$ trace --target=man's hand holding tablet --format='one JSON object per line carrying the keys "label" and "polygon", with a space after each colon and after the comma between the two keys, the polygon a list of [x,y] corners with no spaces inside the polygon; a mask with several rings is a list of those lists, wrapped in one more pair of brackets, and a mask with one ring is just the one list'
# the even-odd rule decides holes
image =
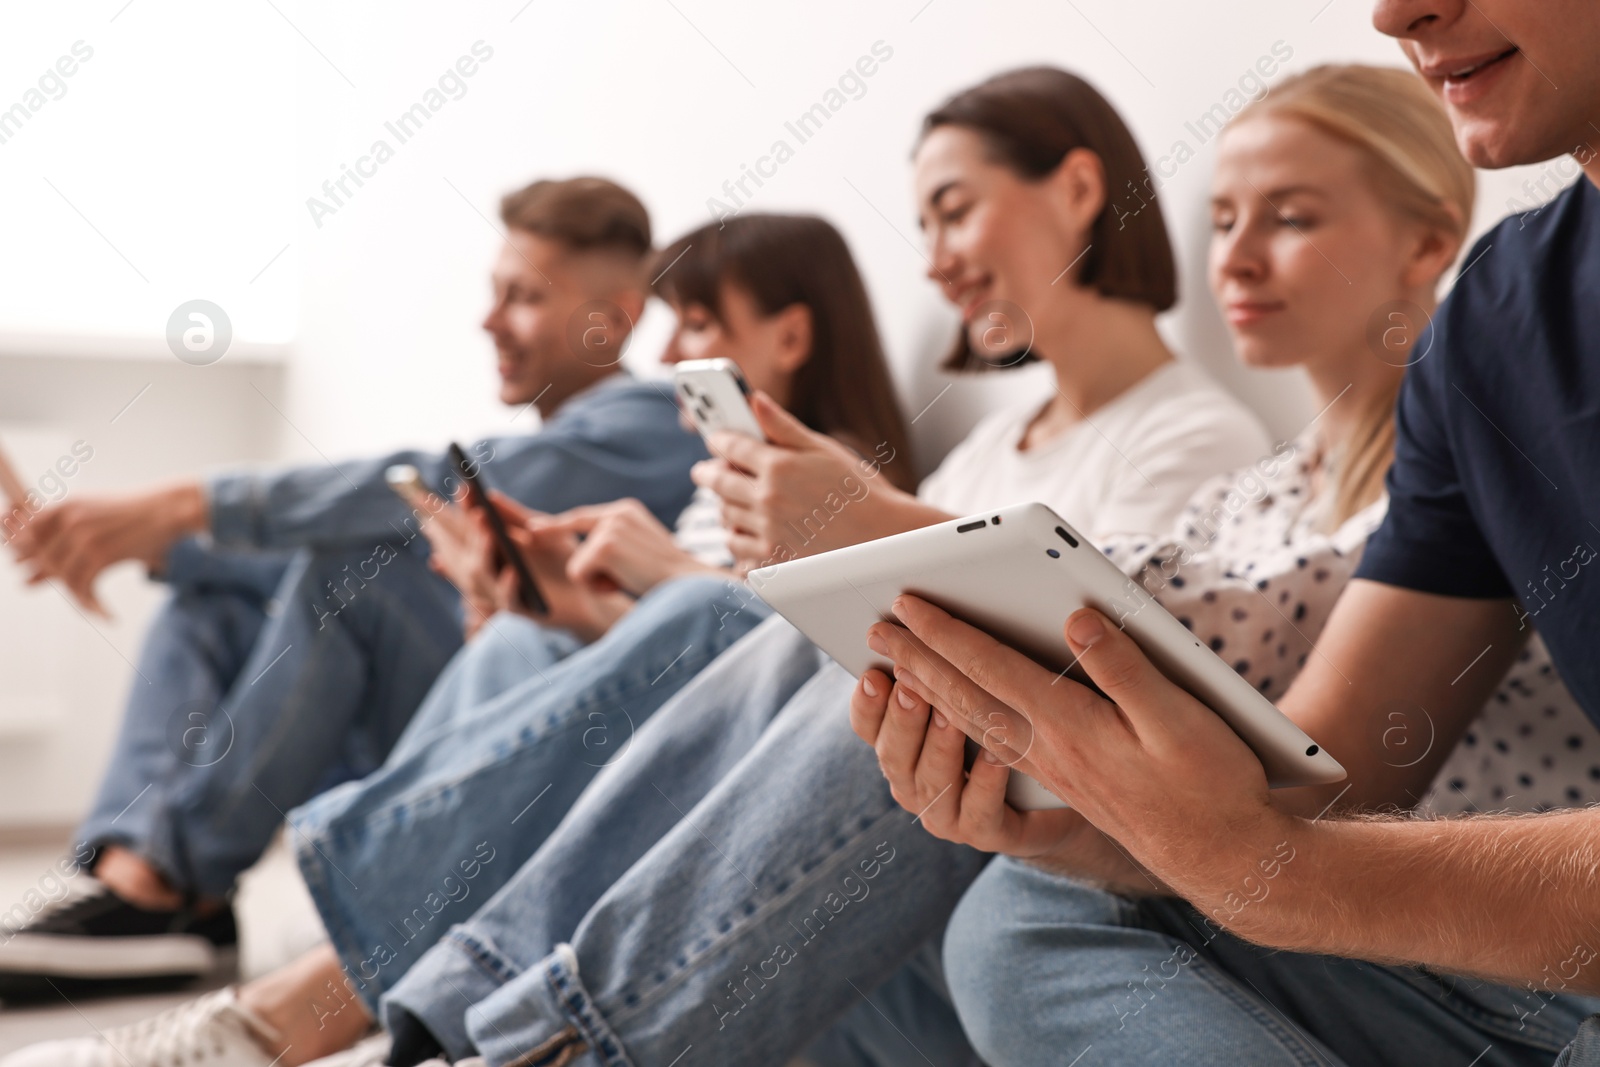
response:
{"label": "man's hand holding tablet", "polygon": [[[894,665],[895,681],[879,670],[865,672],[852,697],[851,718],[858,734],[873,744],[898,802],[922,813],[922,822],[936,835],[1135,892],[1173,892],[1211,915],[1259,871],[1254,860],[1240,868],[1235,858],[1291,856],[1305,824],[1275,807],[1259,760],[1219,716],[1160,673],[1129,635],[1093,608],[1077,611],[1066,622],[1065,637],[1087,675],[1106,695],[1061,676],[917,597],[903,596],[894,605],[898,624],[878,623],[869,630],[869,643]],[[1019,812],[1004,803],[1009,764],[1042,782],[1073,805],[1067,810]],[[993,748],[964,775],[961,757],[967,735]],[[1027,751],[1016,751],[1007,740],[1028,737]]]}
{"label": "man's hand holding tablet", "polygon": [[[1286,863],[1312,826],[1293,814],[1347,776],[1338,761],[1044,504],[1016,505],[756,571],[750,576],[758,594],[860,680],[851,699],[852,726],[874,749],[896,800],[936,835],[1136,893],[1176,893],[1230,923],[1241,895],[1259,889],[1265,868]],[[980,748],[967,768],[968,738]]]}

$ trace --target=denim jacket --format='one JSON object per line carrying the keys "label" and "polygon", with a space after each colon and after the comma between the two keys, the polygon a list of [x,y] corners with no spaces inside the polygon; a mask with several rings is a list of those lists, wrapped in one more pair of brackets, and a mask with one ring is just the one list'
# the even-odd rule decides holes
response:
{"label": "denim jacket", "polygon": [[[700,439],[682,428],[670,391],[619,372],[567,400],[537,433],[486,438],[467,447],[468,461],[481,465],[483,483],[534,509],[550,512],[632,496],[642,501],[657,518],[670,527],[693,493],[688,468],[708,455]],[[215,548],[273,550],[384,541],[407,544],[415,538],[417,523],[411,508],[388,487],[384,471],[393,464],[412,464],[435,493],[457,482],[444,453],[409,450],[371,459],[312,465],[271,472],[226,473],[212,478],[208,485],[210,529]]]}

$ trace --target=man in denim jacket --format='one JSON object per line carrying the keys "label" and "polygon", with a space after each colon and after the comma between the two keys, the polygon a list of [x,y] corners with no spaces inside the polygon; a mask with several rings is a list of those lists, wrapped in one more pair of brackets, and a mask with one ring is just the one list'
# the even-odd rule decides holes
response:
{"label": "man in denim jacket", "polygon": [[[388,466],[409,463],[436,492],[456,483],[442,453],[407,451],[357,462],[315,464],[269,473],[233,473],[126,494],[68,501],[33,516],[12,542],[34,581],[57,578],[89,609],[98,610],[92,584],[102,569],[121,560],[140,560],[173,591],[146,638],[120,737],[91,813],[79,831],[77,856],[94,870],[88,889],[0,937],[0,996],[91,992],[180,979],[208,971],[236,935],[227,896],[237,876],[258,858],[287,811],[337,783],[378,767],[442,668],[462,644],[461,605],[454,588],[429,570],[422,521],[385,483]],[[504,199],[501,213],[509,234],[493,271],[494,305],[482,325],[495,342],[503,403],[540,409],[540,432],[479,440],[465,451],[490,485],[547,513],[632,495],[669,526],[690,499],[689,467],[705,455],[700,439],[682,430],[671,395],[622,371],[619,352],[647,297],[643,266],[651,244],[648,213],[635,196],[607,180],[538,181]]]}

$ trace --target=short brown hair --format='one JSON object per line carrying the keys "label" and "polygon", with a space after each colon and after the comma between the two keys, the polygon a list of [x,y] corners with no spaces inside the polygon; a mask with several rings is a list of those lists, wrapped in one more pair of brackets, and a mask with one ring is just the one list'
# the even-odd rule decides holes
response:
{"label": "short brown hair", "polygon": [[761,315],[771,316],[795,304],[807,307],[813,319],[810,357],[796,372],[789,406],[793,415],[812,429],[841,439],[856,449],[887,445],[893,458],[884,460],[884,472],[896,487],[911,490],[915,484],[908,431],[896,397],[867,291],[846,242],[835,227],[817,216],[751,213],[709,224],[684,235],[657,254],[651,268],[654,293],[676,306],[701,305],[721,322],[723,284],[736,285],[751,297]]}
{"label": "short brown hair", "polygon": [[[1076,270],[1076,282],[1106,296],[1144,303],[1159,312],[1171,308],[1177,301],[1177,275],[1172,248],[1146,163],[1129,129],[1112,105],[1087,81],[1062,69],[1040,66],[1005,72],[954,95],[924,118],[921,137],[944,125],[958,126],[979,133],[996,159],[1026,180],[1040,180],[1053,173],[1070,151],[1086,148],[1099,158],[1104,172],[1106,201],[1090,230],[1090,246]],[[942,367],[948,370],[973,370],[996,366],[972,351],[964,329]],[[1003,365],[1016,365],[1037,358],[1030,355]]]}
{"label": "short brown hair", "polygon": [[500,215],[506,226],[560,242],[572,250],[615,250],[641,259],[650,252],[652,241],[649,213],[640,200],[631,192],[608,179],[584,176],[563,180],[540,180],[502,197]]}

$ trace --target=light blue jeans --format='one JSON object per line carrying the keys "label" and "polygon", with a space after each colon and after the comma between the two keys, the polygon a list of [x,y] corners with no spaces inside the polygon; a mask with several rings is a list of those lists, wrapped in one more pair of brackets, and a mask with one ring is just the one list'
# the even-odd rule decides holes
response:
{"label": "light blue jeans", "polygon": [[550,631],[519,615],[499,614],[450,663],[381,770],[327,792],[291,814],[292,841],[308,886],[354,987],[370,1006],[456,921],[467,918],[541,846],[591,780],[612,764],[629,764],[636,733],[673,694],[770,613],[743,584],[718,577],[692,577],[665,583],[650,592],[601,639],[553,664]]}
{"label": "light blue jeans", "polygon": [[[971,1064],[972,1056],[946,1000],[928,944],[988,857],[935,839],[894,803],[870,749],[849,729],[848,702],[853,680],[783,620],[773,617],[727,651],[637,731],[629,752],[599,773],[541,847],[491,899],[425,954],[384,997],[382,1019],[400,1041],[421,1024],[457,1059],[478,1051],[493,1065],[541,1063],[667,1065],[693,1047],[687,1063],[782,1064],[842,1019],[861,1028],[830,1042],[830,1063]],[[890,1011],[913,1021],[914,1034],[888,1019]]]}
{"label": "light blue jeans", "polygon": [[[174,593],[149,630],[109,771],[78,840],[129,845],[182,890],[220,896],[256,860],[288,811],[330,786],[376,770],[461,641],[459,597],[423,561],[422,513],[414,511],[389,489],[385,471],[395,463],[415,465],[426,484],[447,494],[455,479],[444,453],[409,450],[337,464],[221,474],[207,483],[210,532],[219,551],[183,540],[168,555],[164,574]],[[619,372],[571,397],[537,432],[475,441],[466,451],[491,485],[526,505],[548,512],[633,496],[669,526],[692,497],[688,468],[707,455],[699,436],[683,429],[669,389]],[[567,635],[552,632],[527,654],[540,663],[553,662],[577,646]]]}
{"label": "light blue jeans", "polygon": [[[985,1062],[993,1067],[1029,1067],[1042,1063],[1215,1065],[1219,1067],[1359,1065],[1377,1067],[1528,1067],[1550,1065],[1600,1003],[1592,999],[1344,959],[1268,950],[1227,935],[1182,901],[1162,898],[1130,900],[1002,858],[989,866],[964,897],[950,923],[944,942],[944,968],[962,1023]],[[1600,1062],[1591,1031],[1587,1052],[1575,1048],[1564,1063],[1576,1067]]]}
{"label": "light blue jeans", "polygon": [[[188,541],[170,556],[172,593],[148,632],[118,738],[98,795],[76,838],[92,844],[121,843],[145,857],[181,890],[220,896],[259,858],[288,810],[334,783],[368,773],[381,764],[438,674],[461,643],[459,597],[419,556],[402,550],[368,581],[350,572],[372,556],[371,548],[270,555],[211,553]],[[564,654],[577,644],[567,635],[554,635],[550,654]]]}
{"label": "light blue jeans", "polygon": [[[1353,1064],[1548,1064],[1595,1002],[1347,961],[1265,952],[1189,922],[1189,909],[1176,901],[1129,902],[1001,859],[978,877],[989,858],[931,837],[891,801],[870,751],[848,729],[850,680],[780,619],[771,619],[727,652],[638,732],[627,758],[602,772],[530,861],[473,916],[420,958],[383,1001],[383,1020],[398,1036],[422,1025],[457,1059],[478,1051],[493,1065],[780,1064],[804,1049],[828,1067],[965,1066],[979,1062],[960,1023],[990,1065],[1069,1063],[1093,1044],[1100,1063]],[[1589,1022],[1562,1067],[1593,1066],[1597,1023]],[[1196,941],[1194,957],[1175,956],[1184,937]]]}

